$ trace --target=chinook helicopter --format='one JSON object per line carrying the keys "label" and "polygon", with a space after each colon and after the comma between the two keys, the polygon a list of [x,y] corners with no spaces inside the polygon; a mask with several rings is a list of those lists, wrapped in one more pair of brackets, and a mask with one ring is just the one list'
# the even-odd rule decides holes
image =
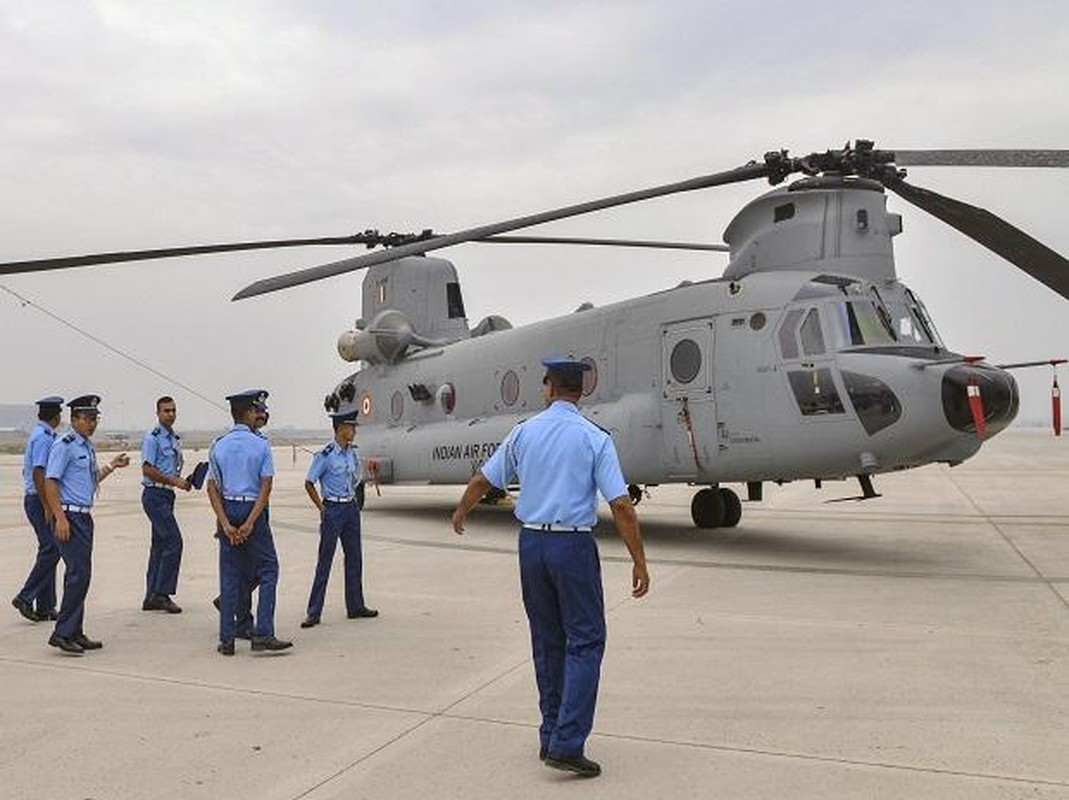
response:
{"label": "chinook helicopter", "polygon": [[[1069,299],[1069,264],[1064,257],[987,211],[906,182],[904,166],[1069,167],[1069,150],[880,150],[860,139],[854,145],[797,158],[778,150],[736,169],[447,234],[357,234],[353,236],[237,243],[101,254],[0,264],[0,274],[215,252],[322,244],[384,246],[375,252],[259,281],[237,293],[238,300],[365,268],[361,320],[337,340],[340,357],[358,366],[325,397],[328,412],[359,411],[365,479],[376,485],[396,483],[465,484],[515,424],[541,410],[542,358],[550,354],[580,359],[592,366],[585,374],[582,409],[589,418],[612,434],[634,503],[647,487],[673,482],[695,485],[690,515],[698,528],[736,527],[742,516],[742,501],[725,483],[745,484],[748,501],[760,501],[765,481],[858,479],[863,500],[877,496],[871,476],[933,463],[958,464],[976,453],[984,440],[1007,427],[1018,412],[1018,389],[1010,368],[1063,363],[1063,359],[1000,366],[957,353],[944,343],[923,303],[896,275],[892,239],[902,232],[902,217],[886,209],[887,190],[931,213]],[[470,327],[455,265],[426,253],[461,243],[481,241],[607,245],[725,250],[730,258],[723,275],[597,308],[585,303],[569,315],[515,328],[495,314]],[[726,226],[723,245],[502,235],[510,231],[656,197],[758,179],[777,186],[798,172],[802,178],[753,199]],[[1061,433],[1060,404],[1055,400],[1055,433]]]}

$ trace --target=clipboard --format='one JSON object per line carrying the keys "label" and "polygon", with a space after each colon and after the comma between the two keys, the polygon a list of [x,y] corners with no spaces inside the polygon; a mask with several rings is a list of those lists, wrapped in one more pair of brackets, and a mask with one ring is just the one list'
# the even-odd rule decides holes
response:
{"label": "clipboard", "polygon": [[207,474],[209,465],[206,460],[197,464],[192,472],[186,478],[193,488],[201,490]]}

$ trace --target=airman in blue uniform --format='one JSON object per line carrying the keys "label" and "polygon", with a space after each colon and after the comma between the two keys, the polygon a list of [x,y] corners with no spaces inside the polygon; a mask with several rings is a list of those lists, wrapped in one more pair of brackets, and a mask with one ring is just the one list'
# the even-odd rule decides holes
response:
{"label": "airman in blue uniform", "polygon": [[37,538],[38,547],[35,562],[23,587],[12,601],[12,605],[27,619],[34,621],[53,620],[57,619],[55,581],[56,569],[61,556],[48,520],[44,503],[45,473],[49,454],[56,437],[56,429],[61,425],[63,397],[49,396],[36,401],[38,408],[38,421],[27,442],[23,460],[24,498],[24,510]]}
{"label": "airman in blue uniform", "polygon": [[98,425],[100,396],[85,395],[69,401],[71,432],[57,440],[50,451],[45,474],[46,505],[54,521],[54,533],[65,567],[62,599],[55,628],[48,643],[67,653],[76,654],[101,648],[103,643],[91,639],[84,634],[84,606],[90,583],[94,527],[91,511],[100,482],[105,479],[116,469],[129,465],[129,457],[124,452],[116,456],[102,468],[98,467],[96,452],[90,440]]}
{"label": "airman in blue uniform", "polygon": [[[360,460],[354,441],[358,411],[332,415],[335,438],[314,455],[305,480],[305,491],[320,513],[320,539],[317,563],[307,608],[307,615],[300,627],[309,628],[319,624],[324,604],[326,589],[337,544],[340,538],[344,556],[345,603],[348,619],[377,617],[379,611],[366,607],[362,584],[361,521],[356,489],[360,476]],[[317,481],[322,492],[316,490]]]}
{"label": "airman in blue uniform", "polygon": [[180,436],[173,429],[177,414],[175,400],[167,395],[156,400],[156,409],[158,424],[144,434],[141,447],[142,469],[142,506],[151,523],[151,540],[146,577],[146,593],[142,606],[143,610],[162,610],[172,614],[181,613],[182,609],[170,597],[176,593],[183,548],[182,535],[174,514],[175,488],[187,492],[192,488],[189,481],[182,477],[183,457],[180,445]]}
{"label": "airman in blue uniform", "polygon": [[600,774],[600,765],[584,756],[585,742],[592,728],[606,632],[599,556],[592,530],[597,520],[597,493],[609,501],[616,529],[632,556],[632,595],[639,598],[648,592],[649,580],[640,530],[610,435],[580,414],[577,405],[582,393],[582,374],[590,365],[570,359],[547,359],[543,393],[547,409],[515,427],[470,481],[452,518],[455,532],[462,535],[467,513],[492,486],[503,490],[518,478],[521,492],[514,512],[520,521],[519,562],[522,593],[529,622],[542,722],[540,729],[540,758],[549,766],[590,778]]}
{"label": "airman in blue uniform", "polygon": [[228,396],[234,425],[227,433],[215,440],[209,454],[208,494],[219,525],[220,615],[220,642],[217,650],[224,655],[234,655],[237,610],[242,584],[249,586],[259,583],[259,597],[252,643],[252,651],[276,651],[291,648],[292,642],[277,639],[274,633],[274,613],[279,569],[277,555],[265,513],[272,486],[274,471],[273,457],[267,439],[255,431],[257,411],[266,410],[267,391],[249,390]]}

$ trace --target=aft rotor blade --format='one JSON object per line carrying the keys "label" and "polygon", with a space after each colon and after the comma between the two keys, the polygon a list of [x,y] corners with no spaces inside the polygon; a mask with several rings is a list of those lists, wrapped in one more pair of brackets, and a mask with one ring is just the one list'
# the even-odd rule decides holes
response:
{"label": "aft rotor blade", "polygon": [[930,213],[1012,263],[1069,300],[1069,261],[1045,245],[991,212],[899,180],[885,182],[887,188],[922,209]]}
{"label": "aft rotor blade", "polygon": [[958,149],[956,150],[894,150],[894,162],[900,166],[959,166],[982,167],[1035,167],[1064,168],[1069,167],[1069,150],[1015,149]]}
{"label": "aft rotor blade", "polygon": [[520,236],[500,235],[477,240],[473,243],[492,243],[546,244],[612,246],[619,247],[701,251],[731,252],[729,245],[664,241],[562,237]]}
{"label": "aft rotor blade", "polygon": [[190,255],[314,245],[364,244],[362,233],[348,236],[259,241],[126,251],[109,252],[67,257],[60,257],[0,263],[0,274],[11,274],[54,270],[75,267],[178,257]]}
{"label": "aft rotor blade", "polygon": [[755,162],[732,170],[698,177],[684,181],[608,197],[465,230],[399,246],[388,250],[342,260],[257,281],[238,292],[233,299],[237,300],[285,289],[409,256],[421,254],[464,242],[485,239],[491,236],[548,222],[667,195],[767,177],[773,172],[767,164]]}

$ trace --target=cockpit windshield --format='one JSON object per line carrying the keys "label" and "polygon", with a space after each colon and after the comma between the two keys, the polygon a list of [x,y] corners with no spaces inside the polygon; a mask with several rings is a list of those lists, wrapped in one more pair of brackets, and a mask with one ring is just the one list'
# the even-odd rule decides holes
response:
{"label": "cockpit windshield", "polygon": [[892,319],[883,306],[870,299],[854,299],[832,303],[826,306],[830,323],[833,329],[833,337],[838,348],[866,345],[894,344],[897,340]]}
{"label": "cockpit windshield", "polygon": [[853,279],[830,276],[819,276],[804,285],[793,299],[799,305],[786,313],[778,333],[781,353],[786,360],[817,355],[827,352],[865,346],[942,348],[943,344],[923,304],[909,289],[896,281],[886,282],[878,286]]}

